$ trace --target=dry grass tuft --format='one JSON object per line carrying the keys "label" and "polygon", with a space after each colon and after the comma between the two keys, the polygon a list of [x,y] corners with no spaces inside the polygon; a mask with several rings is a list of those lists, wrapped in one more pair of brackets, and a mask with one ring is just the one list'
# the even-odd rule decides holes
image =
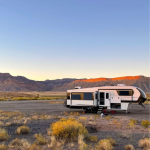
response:
{"label": "dry grass tuft", "polygon": [[130,119],[130,120],[127,127],[129,128],[133,128],[134,130],[134,128],[137,123],[138,122],[134,119]]}
{"label": "dry grass tuft", "polygon": [[117,121],[119,120],[114,119],[112,122],[112,124],[114,124],[118,129],[122,127],[121,122]]}
{"label": "dry grass tuft", "polygon": [[90,136],[89,139],[91,142],[98,142],[98,137],[96,136]]}
{"label": "dry grass tuft", "polygon": [[72,112],[68,113],[66,112],[62,112],[64,113],[60,113],[66,116],[72,115],[73,116],[80,116],[79,112]]}
{"label": "dry grass tuft", "polygon": [[51,136],[50,138],[51,142],[48,146],[50,148],[54,147],[55,146],[57,142],[55,136]]}
{"label": "dry grass tuft", "polygon": [[2,128],[0,128],[0,141],[5,141],[9,139],[9,136],[6,130]]}
{"label": "dry grass tuft", "polygon": [[106,115],[105,120],[109,120],[108,121],[113,118],[111,116],[107,116]]}
{"label": "dry grass tuft", "polygon": [[79,135],[78,138],[79,150],[86,150],[90,147],[82,140],[84,140],[84,136],[83,135]]}
{"label": "dry grass tuft", "polygon": [[59,121],[55,123],[52,123],[51,127],[52,133],[53,137],[54,136],[58,139],[66,139],[74,141],[74,140],[76,141],[78,137],[78,135],[82,135],[81,134],[86,138],[88,136],[88,132],[87,130],[82,124],[75,120],[75,118],[70,118],[68,119],[62,119]]}
{"label": "dry grass tuft", "polygon": [[150,101],[147,100],[143,103],[146,105],[150,105]]}
{"label": "dry grass tuft", "polygon": [[108,139],[110,143],[114,146],[116,145],[116,141],[111,138],[111,137],[106,138]]}
{"label": "dry grass tuft", "polygon": [[40,145],[45,145],[47,143],[46,139],[41,135],[43,134],[35,134],[34,136],[36,139],[36,143]]}
{"label": "dry grass tuft", "polygon": [[87,117],[80,117],[79,116],[78,121],[84,125],[85,125],[87,121]]}
{"label": "dry grass tuft", "polygon": [[21,126],[16,129],[16,133],[19,134],[29,134],[30,132],[30,128],[28,126],[24,125],[22,126]]}
{"label": "dry grass tuft", "polygon": [[146,120],[143,120],[141,123],[141,124],[144,128],[148,128],[150,124],[150,121]]}
{"label": "dry grass tuft", "polygon": [[41,148],[38,144],[37,146],[35,142],[34,144],[31,145],[29,149],[30,150],[42,150],[42,146]]}
{"label": "dry grass tuft", "polygon": [[134,146],[130,145],[126,145],[124,148],[126,150],[135,150]]}
{"label": "dry grass tuft", "polygon": [[78,113],[80,112],[71,112],[70,115],[77,116],[81,115]]}
{"label": "dry grass tuft", "polygon": [[8,150],[8,146],[3,144],[0,145],[0,150]]}
{"label": "dry grass tuft", "polygon": [[17,139],[12,140],[9,145],[10,148],[20,148],[21,147],[26,148],[30,148],[31,144],[25,139],[21,139],[15,138]]}
{"label": "dry grass tuft", "polygon": [[90,116],[89,121],[93,121],[93,117],[91,117]]}
{"label": "dry grass tuft", "polygon": [[110,140],[106,139],[102,139],[104,140],[100,140],[96,146],[95,144],[95,150],[113,150],[113,146],[110,142]]}
{"label": "dry grass tuft", "polygon": [[49,115],[45,115],[43,114],[41,115],[35,115],[30,117],[29,120],[34,120],[43,119],[48,120],[46,119],[51,119],[53,117]]}
{"label": "dry grass tuft", "polygon": [[4,123],[0,121],[0,126],[3,126],[4,124]]}
{"label": "dry grass tuft", "polygon": [[51,136],[50,138],[51,142],[48,146],[48,148],[51,148],[52,150],[55,149],[60,149],[61,150],[63,147],[66,141],[67,140],[62,139],[64,140],[56,140],[55,136]]}
{"label": "dry grass tuft", "polygon": [[146,139],[141,139],[138,144],[139,147],[147,150],[148,149],[150,149],[150,139],[148,138],[144,138]]}

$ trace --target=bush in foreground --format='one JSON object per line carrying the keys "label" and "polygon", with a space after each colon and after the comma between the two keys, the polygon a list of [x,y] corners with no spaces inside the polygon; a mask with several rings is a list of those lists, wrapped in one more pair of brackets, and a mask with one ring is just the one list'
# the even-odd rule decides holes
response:
{"label": "bush in foreground", "polygon": [[31,145],[26,139],[21,139],[15,138],[17,139],[12,140],[9,145],[10,148],[20,148],[21,147],[26,148],[30,148],[30,144]]}
{"label": "bush in foreground", "polygon": [[38,144],[37,146],[35,142],[34,145],[33,143],[29,149],[30,150],[42,150],[42,146],[41,148]]}
{"label": "bush in foreground", "polygon": [[52,133],[52,135],[56,137],[57,139],[59,138],[63,139],[64,138],[70,140],[77,141],[77,139],[79,135],[83,135],[85,139],[86,137],[87,139],[88,133],[88,132],[86,128],[80,123],[73,118],[68,118],[70,119],[62,119],[59,121],[55,123],[52,123],[51,127]]}
{"label": "bush in foreground", "polygon": [[99,141],[97,145],[95,145],[95,150],[113,150],[113,146],[109,139],[103,139]]}
{"label": "bush in foreground", "polygon": [[91,142],[98,142],[98,137],[96,136],[90,136],[89,139]]}
{"label": "bush in foreground", "polygon": [[46,139],[41,135],[43,134],[35,134],[34,136],[36,139],[36,143],[40,145],[45,145],[47,143]]}
{"label": "bush in foreground", "polygon": [[3,144],[0,145],[0,150],[8,150],[8,146],[7,146]]}
{"label": "bush in foreground", "polygon": [[138,144],[139,147],[145,149],[150,149],[150,139],[148,138],[144,138],[146,139],[141,139]]}
{"label": "bush in foreground", "polygon": [[135,150],[134,146],[130,145],[126,145],[125,148],[125,150]]}
{"label": "bush in foreground", "polygon": [[2,128],[0,128],[0,141],[5,141],[9,139],[9,136],[6,130]]}
{"label": "bush in foreground", "polygon": [[29,134],[30,132],[30,128],[28,126],[24,125],[22,126],[21,126],[16,129],[16,133],[19,134]]}

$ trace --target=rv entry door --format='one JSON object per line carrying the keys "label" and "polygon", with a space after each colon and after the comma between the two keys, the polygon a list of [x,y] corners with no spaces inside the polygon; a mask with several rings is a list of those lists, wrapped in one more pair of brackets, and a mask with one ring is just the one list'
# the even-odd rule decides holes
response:
{"label": "rv entry door", "polygon": [[106,106],[110,107],[110,93],[109,92],[101,91],[99,89],[98,96],[98,102],[100,103],[97,103],[101,106]]}

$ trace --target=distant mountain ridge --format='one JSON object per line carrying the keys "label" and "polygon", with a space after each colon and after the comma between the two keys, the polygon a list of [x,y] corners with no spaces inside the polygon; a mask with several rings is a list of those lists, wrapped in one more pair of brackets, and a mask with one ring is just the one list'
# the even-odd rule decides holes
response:
{"label": "distant mountain ridge", "polygon": [[150,93],[150,77],[140,76],[130,76],[114,78],[100,78],[86,79],[82,79],[68,78],[52,80],[38,81],[31,80],[26,78],[27,77],[19,76],[13,76],[8,73],[0,73],[0,91],[11,91],[15,92],[24,91],[66,91],[67,89],[71,89],[75,87],[76,86],[81,86],[82,88],[98,86],[114,85],[121,84],[121,83],[127,85],[136,86],[144,90],[145,92]]}

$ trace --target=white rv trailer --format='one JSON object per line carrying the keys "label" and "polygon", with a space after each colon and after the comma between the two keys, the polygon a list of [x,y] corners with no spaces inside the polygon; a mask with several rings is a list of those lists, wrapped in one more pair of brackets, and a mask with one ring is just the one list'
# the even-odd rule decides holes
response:
{"label": "white rv trailer", "polygon": [[103,112],[102,111],[103,109],[114,110],[125,110],[127,114],[129,111],[130,113],[130,105],[133,103],[138,103],[138,104],[143,106],[142,103],[144,103],[147,98],[146,95],[140,88],[132,86],[126,86],[123,84],[119,84],[116,86],[107,86],[97,87],[87,88],[75,87],[75,89],[67,90],[67,99],[64,103],[64,106],[68,108],[81,109],[83,109],[87,111],[89,110],[96,113],[99,111]]}

